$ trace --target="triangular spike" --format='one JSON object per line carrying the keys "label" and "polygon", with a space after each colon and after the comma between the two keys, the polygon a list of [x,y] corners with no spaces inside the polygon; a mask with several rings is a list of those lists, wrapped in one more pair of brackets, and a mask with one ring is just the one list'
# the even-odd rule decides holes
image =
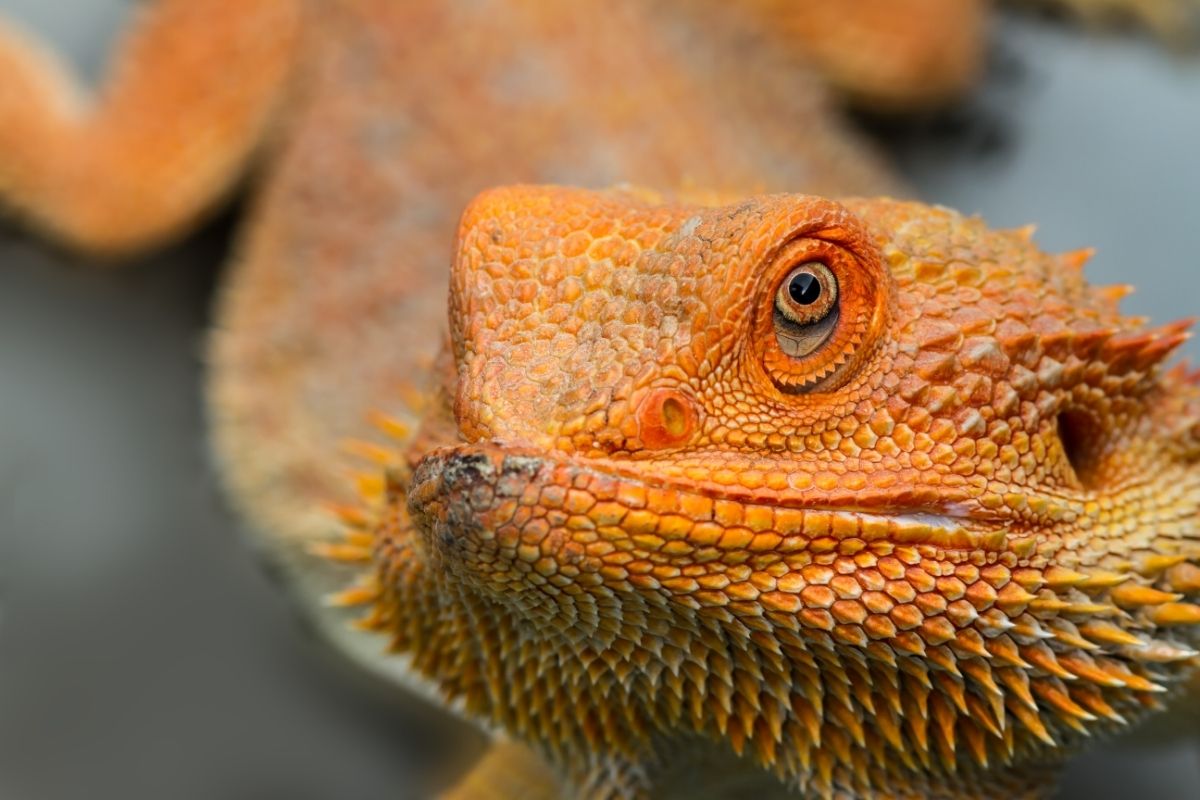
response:
{"label": "triangular spike", "polygon": [[960,663],[961,670],[967,677],[986,690],[989,694],[1000,695],[1004,693],[995,682],[992,669],[987,662],[980,659],[970,659]]}
{"label": "triangular spike", "polygon": [[1187,594],[1200,593],[1200,566],[1195,563],[1187,563],[1175,566],[1168,571],[1166,578],[1168,584],[1174,591]]}
{"label": "triangular spike", "polygon": [[1195,650],[1189,647],[1185,647],[1159,640],[1154,640],[1142,647],[1129,650],[1125,655],[1134,660],[1145,663],[1171,663],[1190,660],[1200,654]]}
{"label": "triangular spike", "polygon": [[385,479],[382,475],[374,473],[353,473],[351,476],[358,494],[367,503],[372,506],[377,505],[383,500],[386,488]]}
{"label": "triangular spike", "polygon": [[359,506],[333,503],[328,503],[324,505],[325,510],[343,524],[349,527],[362,530],[370,527],[373,523],[372,515]]}
{"label": "triangular spike", "polygon": [[1119,333],[1117,329],[1100,328],[1092,330],[1087,330],[1075,333],[1072,340],[1075,353],[1080,359],[1089,360],[1095,356],[1110,339]]}
{"label": "triangular spike", "polygon": [[902,699],[898,686],[890,684],[885,684],[878,687],[878,693],[884,698],[887,703],[889,708],[898,714],[902,713]]}
{"label": "triangular spike", "polygon": [[971,755],[979,766],[986,770],[989,765],[989,760],[985,738],[981,727],[973,721],[969,719],[962,724],[962,737],[966,742]]}
{"label": "triangular spike", "polygon": [[1056,747],[1057,743],[1046,728],[1037,709],[1036,704],[1030,705],[1023,702],[1019,702],[1014,698],[1007,704],[1008,708],[1019,721],[1035,736],[1045,744],[1051,747]]}
{"label": "triangular spike", "polygon": [[306,549],[311,554],[318,557],[333,561],[348,563],[366,563],[371,561],[373,554],[371,548],[343,542],[315,542],[308,545]]}
{"label": "triangular spike", "polygon": [[1111,592],[1110,597],[1118,606],[1128,609],[1149,606],[1155,606],[1174,602],[1182,599],[1182,595],[1160,591],[1151,587],[1129,583],[1117,587]]}
{"label": "triangular spike", "polygon": [[1064,613],[1081,616],[1094,617],[1116,616],[1122,614],[1121,610],[1115,606],[1103,603],[1072,602],[1067,604]]}
{"label": "triangular spike", "polygon": [[1126,297],[1134,293],[1135,287],[1130,284],[1110,284],[1112,285],[1098,286],[1094,287],[1094,290],[1101,300],[1105,302],[1114,308]]}
{"label": "triangular spike", "polygon": [[1126,719],[1104,700],[1102,693],[1096,686],[1087,685],[1073,685],[1069,690],[1072,698],[1082,706],[1097,716],[1102,716],[1124,725],[1128,724]]}
{"label": "triangular spike", "polygon": [[820,748],[822,744],[822,713],[806,699],[793,694],[792,705],[793,714],[804,727],[807,734],[804,740],[812,743],[813,748]]}
{"label": "triangular spike", "polygon": [[1085,584],[1089,580],[1089,575],[1054,565],[1043,572],[1046,586],[1055,590],[1061,590]]}
{"label": "triangular spike", "polygon": [[861,748],[866,746],[865,731],[860,718],[851,708],[836,702],[829,707],[831,717],[844,731],[848,732],[855,744]]}
{"label": "triangular spike", "polygon": [[1006,668],[997,671],[997,675],[1009,692],[1006,696],[1010,700],[1014,698],[1025,704],[1029,708],[1036,710],[1037,706],[1033,698],[1030,690],[1028,673],[1024,670]]}
{"label": "triangular spike", "polygon": [[1043,643],[1039,642],[1021,647],[1021,654],[1029,663],[1049,674],[1067,680],[1074,680],[1075,676],[1061,665],[1053,651]]}
{"label": "triangular spike", "polygon": [[1065,686],[1060,682],[1052,678],[1042,678],[1032,682],[1033,692],[1046,703],[1067,718],[1073,717],[1079,720],[1088,721],[1093,721],[1097,718],[1085,709],[1078,705],[1070,696]]}
{"label": "triangular spike", "polygon": [[[1048,584],[1050,570],[1045,571],[1031,568],[1016,569],[1012,573],[1011,580],[1030,592],[1035,593]],[[1051,570],[1058,569],[1057,567],[1050,567]]]}
{"label": "triangular spike", "polygon": [[1193,320],[1183,320],[1151,330],[1120,334],[1108,340],[1101,349],[1101,357],[1108,362],[1110,369],[1118,373],[1130,369],[1146,369],[1159,363],[1178,347],[1192,337],[1189,329],[1193,324]]}
{"label": "triangular spike", "polygon": [[1098,666],[1093,659],[1081,652],[1065,653],[1059,656],[1059,663],[1073,675],[1088,682],[1108,687],[1116,687],[1124,685],[1122,681],[1113,677]]}
{"label": "triangular spike", "polygon": [[928,714],[923,699],[919,701],[909,693],[906,697],[904,720],[909,736],[910,747],[916,750],[916,754],[922,764],[929,766]]}
{"label": "triangular spike", "polygon": [[1056,596],[1048,595],[1049,596],[1039,597],[1030,602],[1028,606],[1029,610],[1035,612],[1057,614],[1065,611],[1071,608],[1074,604],[1068,601],[1063,600]]}
{"label": "triangular spike", "polygon": [[1016,582],[1011,582],[1000,591],[996,601],[996,606],[1008,613],[1010,617],[1015,617],[1023,613],[1026,607],[1038,598]]}
{"label": "triangular spike", "polygon": [[1169,626],[1200,625],[1200,605],[1186,603],[1168,602],[1152,609],[1147,612],[1147,616],[1154,624],[1164,627]]}
{"label": "triangular spike", "polygon": [[1077,588],[1088,590],[1099,590],[1112,588],[1122,584],[1130,580],[1132,576],[1127,573],[1120,573],[1104,571],[1095,571],[1088,574],[1086,580],[1080,583]]}
{"label": "triangular spike", "polygon": [[946,647],[931,647],[926,654],[926,658],[933,664],[939,667],[951,676],[960,677],[961,673],[957,665],[958,660],[952,652]]}
{"label": "triangular spike", "polygon": [[1142,559],[1137,566],[1137,571],[1143,576],[1149,578],[1156,578],[1164,572],[1189,560],[1188,555],[1177,555],[1153,554]]}
{"label": "triangular spike", "polygon": [[1006,664],[1023,669],[1027,669],[1031,666],[1021,657],[1019,648],[1008,635],[1003,634],[988,641],[987,646],[988,650],[997,661]]}
{"label": "triangular spike", "polygon": [[1057,642],[1073,649],[1086,651],[1098,649],[1097,645],[1084,637],[1073,623],[1066,619],[1057,618],[1055,619],[1047,620],[1046,624],[1048,628],[1054,635]]}
{"label": "triangular spike", "polygon": [[1136,647],[1142,645],[1143,641],[1132,633],[1121,628],[1110,622],[1103,620],[1091,620],[1079,626],[1080,632],[1090,640],[1099,644]]}
{"label": "triangular spike", "polygon": [[1163,361],[1182,345],[1191,340],[1195,336],[1191,330],[1160,336],[1160,337],[1142,349],[1139,354],[1139,366],[1147,368],[1157,365]]}
{"label": "triangular spike", "polygon": [[1153,693],[1161,693],[1166,691],[1164,687],[1146,678],[1132,672],[1126,664],[1113,658],[1105,657],[1096,657],[1096,665],[1111,677],[1119,680],[1128,688],[1138,692]]}
{"label": "triangular spike", "polygon": [[389,437],[399,442],[404,442],[408,440],[412,432],[410,426],[398,418],[379,411],[374,410],[367,413],[367,418],[371,425]]}
{"label": "triangular spike", "polygon": [[1082,270],[1087,263],[1093,258],[1096,252],[1095,248],[1088,247],[1066,252],[1059,254],[1058,258],[1061,264],[1065,267],[1074,270]]}
{"label": "triangular spike", "polygon": [[965,715],[969,714],[965,699],[965,687],[961,681],[944,672],[936,672],[933,677],[936,684],[941,693],[947,697],[961,714]]}
{"label": "triangular spike", "polygon": [[1030,223],[1025,225],[1005,230],[1001,232],[1015,237],[1025,242],[1032,242],[1038,228],[1038,224]]}
{"label": "triangular spike", "polygon": [[974,629],[968,628],[959,631],[952,646],[958,649],[960,656],[988,659],[992,657],[985,647],[982,635]]}
{"label": "triangular spike", "polygon": [[356,439],[345,439],[340,444],[340,449],[345,453],[380,467],[390,466],[397,462],[400,457],[393,450],[368,440]]}
{"label": "triangular spike", "polygon": [[1052,639],[1054,635],[1043,627],[1037,618],[1028,613],[1023,613],[1013,621],[1012,634],[1020,641],[1030,640],[1034,641]]}
{"label": "triangular spike", "polygon": [[339,608],[361,606],[376,602],[380,596],[380,588],[374,582],[354,585],[341,591],[326,596],[324,601],[327,606]]}
{"label": "triangular spike", "polygon": [[1006,717],[1002,700],[998,707],[996,703],[989,704],[975,694],[969,694],[967,698],[969,712],[965,717],[970,721],[983,726],[989,734],[998,738],[1002,738]]}
{"label": "triangular spike", "polygon": [[899,663],[901,670],[915,679],[918,686],[925,691],[932,689],[932,684],[930,680],[927,667],[921,662],[917,660],[905,658],[900,660]]}
{"label": "triangular spike", "polygon": [[875,718],[876,725],[889,745],[897,752],[902,753],[905,749],[896,717],[891,707],[883,706]]}
{"label": "triangular spike", "polygon": [[956,768],[954,755],[957,749],[956,726],[958,715],[944,696],[940,694],[933,694],[930,699],[930,718],[939,734],[939,741],[944,747],[942,754],[943,765],[949,772],[954,772]]}

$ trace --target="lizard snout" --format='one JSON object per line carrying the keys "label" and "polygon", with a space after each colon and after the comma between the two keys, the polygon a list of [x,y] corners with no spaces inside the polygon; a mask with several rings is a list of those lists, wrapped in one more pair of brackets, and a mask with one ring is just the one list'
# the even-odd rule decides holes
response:
{"label": "lizard snout", "polygon": [[421,539],[428,551],[451,563],[495,562],[497,548],[504,545],[497,538],[497,530],[512,521],[521,498],[542,469],[542,463],[537,458],[505,452],[495,441],[481,444],[442,449],[432,452],[420,461],[414,472],[408,495],[407,506],[412,519],[422,533]]}

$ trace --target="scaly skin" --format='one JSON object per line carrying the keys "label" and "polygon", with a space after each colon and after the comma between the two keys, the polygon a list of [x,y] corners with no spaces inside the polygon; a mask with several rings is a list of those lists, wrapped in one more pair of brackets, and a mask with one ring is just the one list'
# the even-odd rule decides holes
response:
{"label": "scaly skin", "polygon": [[[297,586],[297,599],[339,643],[374,668],[405,678],[404,659],[380,657],[378,641],[346,631],[320,604],[322,593],[342,580],[304,550],[338,533],[323,504],[356,522],[363,514],[350,506],[355,484],[337,450],[348,437],[359,454],[386,461],[391,457],[367,421],[372,411],[412,420],[427,404],[425,381],[439,338],[445,267],[456,214],[474,193],[494,183],[549,180],[605,186],[620,181],[701,189],[715,197],[798,189],[832,195],[897,192],[889,173],[841,122],[823,84],[883,109],[934,104],[969,85],[980,63],[981,3],[958,0],[831,0],[803,4],[748,0],[734,8],[719,2],[565,4],[522,0],[451,3],[381,0],[161,0],[142,10],[110,78],[94,102],[85,102],[46,55],[10,31],[0,29],[0,198],[53,239],[90,253],[117,256],[155,246],[188,230],[255,167],[256,191],[223,292],[211,352],[210,408],[223,476],[263,547]],[[423,441],[457,436],[446,418],[424,430]],[[357,481],[370,492],[379,478],[369,470]],[[469,785],[497,786],[487,770]],[[502,754],[483,766],[518,764]],[[534,774],[527,797],[546,782]]]}
{"label": "scaly skin", "polygon": [[[1038,794],[1060,761],[1087,736],[1116,730],[1143,716],[1194,666],[1200,623],[1200,392],[1194,377],[1161,363],[1188,335],[1186,322],[1152,330],[1117,311],[1121,289],[1088,287],[1080,272],[1087,254],[1045,255],[1021,232],[991,232],[978,220],[916,203],[771,194],[718,208],[663,201],[648,193],[517,187],[490,191],[471,203],[461,223],[451,281],[452,366],[444,360],[442,399],[387,479],[387,498],[375,526],[356,531],[338,556],[374,560],[370,576],[343,599],[372,606],[367,622],[466,712],[534,746],[559,771],[567,797],[641,798],[664,795],[681,763],[740,756],[726,774],[769,772],[784,786],[827,797],[1006,797]],[[827,327],[780,318],[778,290],[798,264],[825,264],[838,286]],[[788,338],[816,331],[820,342],[806,356],[785,353]]]}

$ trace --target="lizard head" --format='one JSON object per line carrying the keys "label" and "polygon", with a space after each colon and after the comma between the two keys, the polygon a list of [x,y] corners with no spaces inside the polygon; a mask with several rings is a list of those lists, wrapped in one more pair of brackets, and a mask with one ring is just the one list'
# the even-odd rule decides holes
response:
{"label": "lizard head", "polygon": [[[514,187],[482,194],[463,215],[451,281],[450,318],[456,376],[453,405],[460,443],[430,452],[417,464],[407,499],[421,559],[504,636],[475,648],[498,698],[478,702],[519,735],[541,741],[648,742],[682,729],[728,746],[817,789],[921,786],[930,774],[967,782],[987,765],[1046,760],[1087,733],[1117,726],[1150,706],[1193,656],[1200,587],[1200,391],[1187,373],[1159,366],[1186,336],[1184,323],[1152,331],[1116,310],[1119,289],[1090,287],[1081,276],[1082,254],[1044,255],[1023,232],[990,231],[980,220],[916,203],[773,195],[716,208],[670,203],[645,193]],[[493,706],[527,702],[534,710],[512,721]]]}

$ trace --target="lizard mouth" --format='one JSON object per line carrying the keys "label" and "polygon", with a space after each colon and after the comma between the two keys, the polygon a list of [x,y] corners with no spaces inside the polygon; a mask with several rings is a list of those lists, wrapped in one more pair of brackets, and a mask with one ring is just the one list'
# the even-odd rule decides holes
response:
{"label": "lizard mouth", "polygon": [[1012,535],[1002,519],[967,513],[960,503],[940,507],[872,502],[870,509],[830,502],[828,497],[782,497],[775,501],[707,490],[646,470],[646,462],[623,463],[606,460],[563,458],[489,441],[442,448],[427,455],[416,467],[408,497],[408,510],[422,533],[426,547],[449,565],[468,565],[472,574],[482,570],[503,581],[522,580],[533,572],[544,576],[617,575],[678,576],[698,564],[749,564],[755,569],[832,560],[866,553],[881,556],[919,545],[991,556],[1012,548]]}

